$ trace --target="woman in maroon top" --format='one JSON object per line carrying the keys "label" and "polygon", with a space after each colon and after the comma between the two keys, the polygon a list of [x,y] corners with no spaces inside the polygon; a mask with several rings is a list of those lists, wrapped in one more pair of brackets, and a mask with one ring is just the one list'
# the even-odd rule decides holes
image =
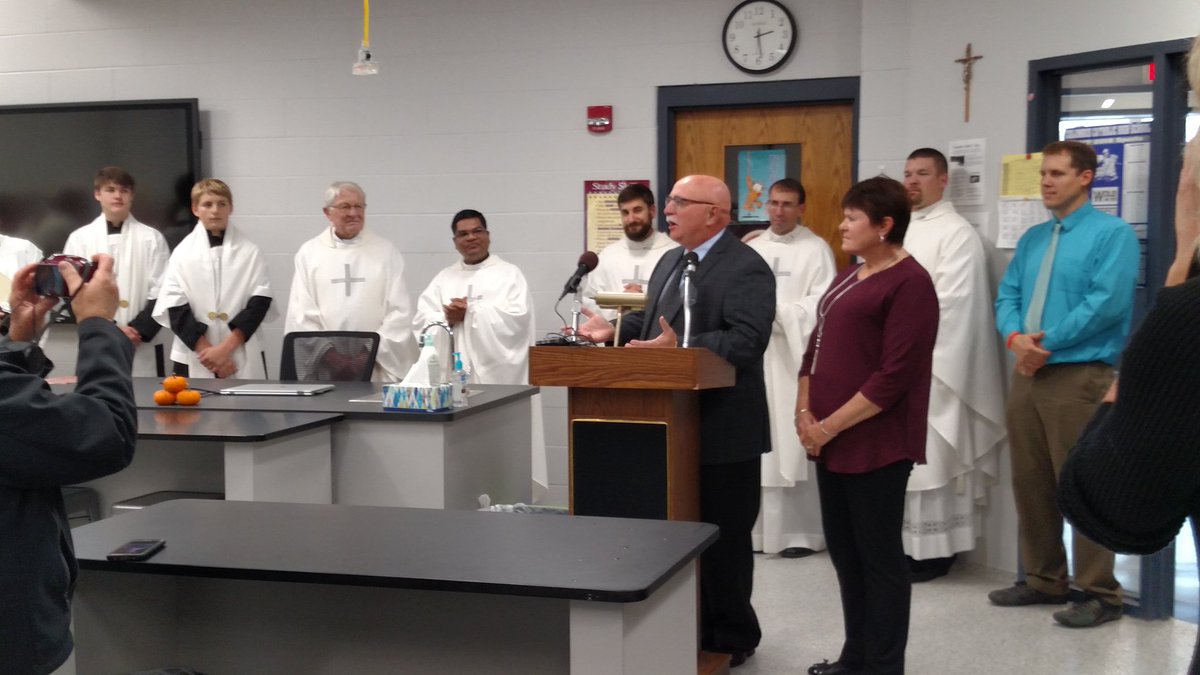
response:
{"label": "woman in maroon top", "polygon": [[808,671],[812,675],[903,673],[912,589],[901,537],[905,489],[913,463],[924,462],[932,357],[940,309],[930,275],[902,247],[911,209],[905,188],[895,180],[879,176],[854,185],[843,199],[842,249],[862,262],[838,274],[818,304],[817,324],[811,336],[800,374],[795,421],[802,444],[815,462],[827,547],[839,579],[845,631],[844,646],[836,662],[814,664]]}

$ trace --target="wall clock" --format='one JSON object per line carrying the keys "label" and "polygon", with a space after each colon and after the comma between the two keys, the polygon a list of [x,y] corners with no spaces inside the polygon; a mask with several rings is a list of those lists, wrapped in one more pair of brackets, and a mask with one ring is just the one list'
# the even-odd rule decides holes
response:
{"label": "wall clock", "polygon": [[770,72],[782,66],[795,49],[797,32],[795,19],[783,5],[773,0],[747,0],[737,6],[726,19],[722,35],[722,43],[727,57],[734,66],[745,72],[758,74]]}

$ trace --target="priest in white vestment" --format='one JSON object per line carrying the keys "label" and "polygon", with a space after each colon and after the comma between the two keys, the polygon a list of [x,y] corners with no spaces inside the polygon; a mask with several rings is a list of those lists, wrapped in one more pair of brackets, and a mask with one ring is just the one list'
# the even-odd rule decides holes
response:
{"label": "priest in white vestment", "polygon": [[285,333],[301,331],[362,331],[379,333],[380,343],[372,379],[385,382],[400,382],[416,358],[416,345],[412,331],[412,305],[405,283],[403,258],[390,241],[364,229],[366,197],[361,187],[351,182],[335,182],[326,190],[324,212],[331,225],[301,246],[294,259],[295,267],[285,321]]}
{"label": "priest in white vestment", "polygon": [[[623,189],[617,196],[624,237],[604,248],[598,255],[599,263],[587,276],[583,296],[594,306],[596,293],[644,293],[652,270],[665,253],[678,245],[666,233],[657,231],[654,227],[655,210],[653,193],[646,185],[632,184]],[[599,309],[600,313],[610,322],[617,317],[616,309]]]}
{"label": "priest in white vestment", "polygon": [[[477,211],[467,210],[457,213],[453,222],[454,242],[462,260],[440,271],[419,296],[413,327],[418,331],[434,321],[447,323],[453,331],[456,347],[462,356],[464,368],[470,371],[469,382],[485,384],[526,384],[528,380],[528,348],[533,344],[535,334],[532,301],[525,277],[516,266],[490,253],[490,237],[484,216]],[[444,363],[444,367],[451,370],[453,363]]]}
{"label": "priest in white vestment", "polygon": [[191,233],[181,241],[171,256],[154,312],[154,318],[175,334],[171,349],[171,360],[186,367],[190,376],[249,379],[264,379],[268,377],[263,346],[258,328],[271,310],[272,294],[265,265],[259,249],[228,221],[233,209],[231,190],[223,181],[205,178],[192,189],[192,208],[199,221]]}
{"label": "priest in white vestment", "polygon": [[167,265],[170,253],[166,240],[158,230],[140,222],[130,213],[135,194],[134,178],[120,167],[105,167],[96,175],[94,197],[101,207],[101,213],[95,220],[73,231],[68,237],[62,252],[90,259],[96,254],[105,253],[114,258],[114,270],[120,295],[119,304],[114,320],[135,346],[132,374],[136,376],[155,376],[159,374],[155,348],[166,344],[169,335],[152,317],[153,309]]}
{"label": "priest in white vestment", "polygon": [[[444,322],[453,330],[455,345],[469,374],[469,382],[481,384],[528,384],[528,350],[536,338],[532,300],[526,280],[519,268],[490,252],[490,237],[485,216],[476,210],[459,211],[452,219],[453,242],[462,259],[439,272],[419,296],[413,326],[418,333],[432,322]],[[549,486],[540,395],[535,395],[531,403],[532,446],[531,457],[535,502]],[[447,381],[454,363],[443,363]],[[446,333],[433,329],[441,346]]]}
{"label": "priest in white vestment", "polygon": [[771,227],[748,242],[772,268],[776,277],[776,310],[770,339],[764,357],[764,372],[773,451],[762,456],[762,497],[759,517],[752,532],[754,549],[795,559],[826,548],[821,519],[819,496],[814,473],[810,474],[806,453],[800,444],[794,421],[799,372],[810,333],[816,323],[816,305],[836,273],[833,253],[827,242],[801,223],[805,208],[805,189],[795,179],[782,179],[771,186],[766,207]]}
{"label": "priest in white vestment", "polygon": [[5,235],[0,235],[0,314],[10,314],[9,297],[12,281],[17,271],[28,265],[42,260],[44,256],[38,247],[30,241]]}
{"label": "priest in white vestment", "polygon": [[939,328],[933,356],[926,464],[914,466],[907,487],[903,540],[906,553],[913,559],[914,582],[945,575],[957,553],[973,549],[982,528],[982,508],[986,503],[986,491],[997,479],[999,446],[1006,436],[1001,350],[992,324],[992,286],[988,280],[986,254],[977,231],[943,198],[948,179],[947,161],[940,151],[924,148],[913,152],[905,165],[905,182],[914,209],[903,247],[930,273],[940,304]]}

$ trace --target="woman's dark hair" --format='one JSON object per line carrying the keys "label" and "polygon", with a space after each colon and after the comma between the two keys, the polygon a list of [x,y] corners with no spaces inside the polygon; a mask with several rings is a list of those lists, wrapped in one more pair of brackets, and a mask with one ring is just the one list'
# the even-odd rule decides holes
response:
{"label": "woman's dark hair", "polygon": [[842,208],[855,208],[865,213],[872,224],[881,225],[885,217],[891,217],[893,226],[886,236],[886,241],[896,245],[902,245],[910,221],[911,203],[906,190],[900,182],[884,176],[877,176],[860,182],[851,187],[842,200]]}

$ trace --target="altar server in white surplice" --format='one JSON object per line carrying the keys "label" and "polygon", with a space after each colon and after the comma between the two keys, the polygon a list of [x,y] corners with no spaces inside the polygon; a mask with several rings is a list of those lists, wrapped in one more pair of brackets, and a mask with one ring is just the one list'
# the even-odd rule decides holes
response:
{"label": "altar server in white surplice", "polygon": [[330,223],[320,234],[304,243],[297,253],[285,324],[285,332],[308,331],[365,331],[379,333],[381,340],[372,380],[388,382],[399,382],[416,359],[416,346],[412,331],[412,307],[404,279],[404,260],[391,242],[364,229],[366,198],[361,187],[351,182],[335,182],[326,190],[324,212]]}
{"label": "altar server in white surplice", "polygon": [[936,149],[922,148],[911,153],[905,166],[905,182],[912,204],[912,217],[903,246],[927,270],[935,286],[940,304],[939,328],[934,351],[925,464],[913,467],[907,487],[903,540],[905,550],[912,560],[913,581],[925,581],[947,573],[957,553],[972,550],[980,533],[987,488],[997,480],[999,443],[1006,437],[1001,352],[992,321],[992,286],[988,280],[986,255],[980,236],[943,196],[949,178],[946,157]]}
{"label": "altar server in white surplice", "polygon": [[[651,272],[664,254],[678,245],[665,233],[654,229],[655,205],[653,193],[647,186],[640,184],[630,184],[618,194],[617,200],[625,237],[604,248],[599,254],[599,265],[587,275],[584,296],[593,304],[596,292],[621,293],[644,293]],[[616,318],[617,312],[612,309],[598,310],[610,321]]]}
{"label": "altar server in white surplice", "polygon": [[10,313],[8,297],[11,284],[16,272],[27,265],[41,261],[44,256],[38,247],[30,241],[0,234],[0,316]]}
{"label": "altar server in white surplice", "polygon": [[[526,280],[519,268],[490,252],[490,237],[485,216],[477,210],[467,209],[458,212],[452,219],[453,242],[462,259],[439,272],[419,296],[413,326],[418,331],[434,321],[447,323],[453,330],[457,350],[461,353],[464,368],[470,371],[469,382],[483,384],[528,384],[528,350],[536,338],[532,300]],[[531,458],[534,501],[538,500],[549,485],[540,394],[531,400]],[[435,329],[438,341],[445,340],[445,332]],[[443,363],[448,378],[452,363]]]}
{"label": "altar server in white surplice", "polygon": [[776,310],[770,339],[764,357],[764,367],[773,452],[762,455],[762,499],[759,517],[752,533],[754,549],[791,558],[803,557],[825,547],[817,485],[796,431],[794,418],[799,372],[810,333],[816,322],[816,305],[836,273],[833,255],[827,242],[802,224],[805,207],[805,190],[798,180],[787,178],[773,183],[768,194],[767,210],[770,227],[748,242],[772,268],[776,277]]}
{"label": "altar server in white surplice", "polygon": [[154,318],[175,333],[170,355],[180,373],[184,369],[193,377],[260,379],[268,377],[263,348],[258,328],[271,310],[272,294],[263,258],[258,248],[229,222],[234,203],[228,185],[218,179],[204,179],[193,187],[191,195],[193,213],[199,220],[192,232],[180,242],[171,257],[154,312]]}
{"label": "altar server in white surplice", "polygon": [[77,229],[70,234],[62,252],[90,259],[98,253],[108,254],[114,258],[114,271],[120,294],[119,304],[114,321],[135,346],[133,376],[155,376],[159,374],[155,348],[166,343],[169,336],[151,316],[170,254],[166,240],[159,231],[138,221],[130,212],[136,191],[133,177],[121,167],[110,166],[100,169],[94,181],[94,197],[101,207],[101,213],[94,221]]}

